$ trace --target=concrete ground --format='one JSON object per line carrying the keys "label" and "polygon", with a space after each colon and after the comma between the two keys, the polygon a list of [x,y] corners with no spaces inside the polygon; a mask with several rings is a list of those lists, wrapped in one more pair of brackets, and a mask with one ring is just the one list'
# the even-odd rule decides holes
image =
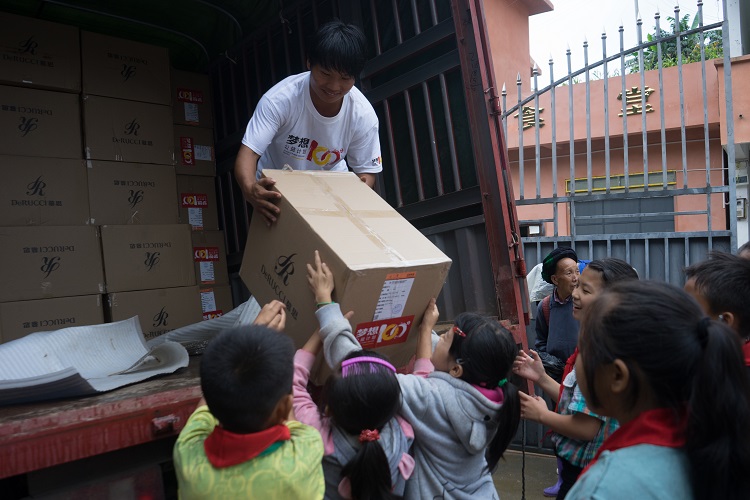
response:
{"label": "concrete ground", "polygon": [[[521,452],[509,450],[504,455],[505,459],[500,461],[498,468],[494,475],[494,481],[501,500],[541,500],[547,498],[543,496],[543,489],[554,484],[557,480],[556,467],[556,460],[554,456],[526,452],[524,472],[522,476],[523,461]],[[525,497],[523,493],[523,476],[525,476]]]}

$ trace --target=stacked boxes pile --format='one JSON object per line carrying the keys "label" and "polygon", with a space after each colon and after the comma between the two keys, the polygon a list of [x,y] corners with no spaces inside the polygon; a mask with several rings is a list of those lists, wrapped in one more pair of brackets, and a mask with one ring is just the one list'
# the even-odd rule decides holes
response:
{"label": "stacked boxes pile", "polygon": [[[206,250],[199,255],[212,263],[212,270],[195,262],[193,228],[179,201],[178,180],[186,173],[176,156],[173,98],[178,92],[173,85],[167,49],[79,30],[71,27],[0,12],[0,20],[5,28],[0,35],[0,154],[0,204],[0,265],[5,281],[0,297],[0,344],[34,332],[115,321],[138,315],[146,339],[202,319],[200,272],[214,285],[228,283],[222,234],[219,230],[212,169],[206,169],[204,157],[213,158],[212,129],[204,127],[193,138],[194,165],[200,163],[199,180],[209,180],[212,186],[185,184],[197,199],[204,200],[203,191],[211,192],[213,212],[200,219],[205,232],[198,242]],[[206,88],[203,111],[210,107]]]}

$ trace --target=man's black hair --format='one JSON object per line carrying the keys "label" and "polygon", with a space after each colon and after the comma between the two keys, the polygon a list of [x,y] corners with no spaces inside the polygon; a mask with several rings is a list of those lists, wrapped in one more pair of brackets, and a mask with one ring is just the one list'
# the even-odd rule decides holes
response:
{"label": "man's black hair", "polygon": [[202,391],[210,411],[227,431],[242,434],[257,432],[267,428],[267,423],[278,402],[292,391],[294,345],[288,337],[264,326],[253,325],[249,327],[236,328],[223,331],[210,342],[201,359],[200,371]]}
{"label": "man's black hair", "polygon": [[337,71],[343,75],[357,78],[364,67],[366,60],[366,39],[361,29],[352,24],[346,24],[338,20],[332,20],[319,28],[308,48],[308,59],[310,66],[318,65],[324,69]]}

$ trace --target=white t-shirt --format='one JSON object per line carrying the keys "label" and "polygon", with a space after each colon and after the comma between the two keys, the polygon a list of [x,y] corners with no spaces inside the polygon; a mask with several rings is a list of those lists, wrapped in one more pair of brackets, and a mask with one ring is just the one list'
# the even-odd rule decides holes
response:
{"label": "white t-shirt", "polygon": [[281,169],[287,164],[295,170],[314,170],[347,171],[347,162],[355,173],[377,173],[382,170],[380,146],[378,132],[378,118],[371,104],[355,86],[344,96],[341,109],[335,117],[324,117],[315,109],[310,96],[309,71],[288,77],[267,91],[260,100],[247,126],[242,143],[260,156],[257,171],[258,180],[263,168]]}

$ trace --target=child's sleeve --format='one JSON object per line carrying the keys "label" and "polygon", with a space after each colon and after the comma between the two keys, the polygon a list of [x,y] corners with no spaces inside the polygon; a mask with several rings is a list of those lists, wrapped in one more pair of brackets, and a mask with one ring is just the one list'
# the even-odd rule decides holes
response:
{"label": "child's sleeve", "polygon": [[439,394],[428,380],[426,375],[434,371],[432,364],[429,360],[418,360],[415,364],[415,369],[414,374],[397,374],[402,394],[402,403],[400,413],[409,423],[420,421],[425,414],[430,411],[435,411],[438,405]]}
{"label": "child's sleeve", "polygon": [[325,453],[329,454],[333,452],[333,447],[332,438],[330,432],[330,424],[328,420],[323,418],[307,390],[307,385],[309,378],[311,368],[315,361],[315,356],[311,353],[300,349],[296,353],[294,359],[293,394],[293,406],[295,417],[299,422],[306,424],[318,430],[323,440],[325,448]]}
{"label": "child's sleeve", "polygon": [[333,303],[320,308],[316,312],[320,327],[320,335],[323,341],[323,350],[325,358],[330,367],[336,367],[347,355],[353,351],[360,350],[361,346],[354,336],[349,321],[342,315],[339,303]]}
{"label": "child's sleeve", "polygon": [[606,417],[597,414],[591,411],[587,405],[584,397],[580,389],[578,384],[576,384],[573,390],[573,394],[569,404],[568,405],[568,409],[572,412],[577,413],[581,413],[598,419],[604,421]]}

